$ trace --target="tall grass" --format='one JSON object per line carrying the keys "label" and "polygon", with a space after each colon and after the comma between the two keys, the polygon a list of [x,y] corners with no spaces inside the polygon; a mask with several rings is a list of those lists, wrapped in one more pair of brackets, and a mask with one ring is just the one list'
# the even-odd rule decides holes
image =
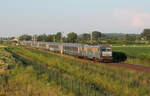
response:
{"label": "tall grass", "polygon": [[[69,56],[62,56],[49,52],[41,50],[32,49],[28,48],[18,47],[19,48],[9,49],[11,50],[20,56],[24,58],[28,61],[30,61],[35,64],[40,65],[44,70],[46,69],[41,66],[44,66],[50,70],[54,69],[62,75],[63,77],[68,78],[68,82],[70,82],[73,80],[77,80],[83,84],[89,86],[93,85],[96,92],[100,92],[100,93],[105,95],[124,96],[146,96],[150,95],[150,77],[148,74],[144,73],[138,73],[134,71],[123,69],[114,68],[99,64],[91,63],[87,62],[83,60],[79,60]],[[76,91],[74,89],[73,93],[74,93],[78,96]],[[72,87],[69,87],[65,89],[69,91],[71,90],[68,90]],[[84,87],[80,89],[83,91]],[[61,87],[65,87],[66,84]],[[81,96],[84,96],[84,93],[82,93],[83,95]],[[86,87],[88,88],[90,88],[91,87]]]}
{"label": "tall grass", "polygon": [[9,52],[2,48],[0,48],[0,62],[4,64],[2,65],[8,64],[8,69],[2,72],[0,70],[0,96],[57,96],[55,95],[60,96],[64,95],[60,92],[62,91],[56,92],[56,88],[54,88],[54,85],[52,89],[51,84],[47,85],[48,84],[42,81],[44,81],[43,78],[40,78],[39,80],[38,76],[39,76],[37,71],[35,70],[34,70],[33,66],[28,65],[28,66],[23,64],[21,61],[13,57],[13,55]]}

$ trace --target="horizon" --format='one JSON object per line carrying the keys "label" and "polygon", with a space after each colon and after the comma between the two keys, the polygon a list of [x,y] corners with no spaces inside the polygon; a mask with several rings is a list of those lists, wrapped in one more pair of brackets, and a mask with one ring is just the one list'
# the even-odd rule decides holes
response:
{"label": "horizon", "polygon": [[[12,37],[19,38],[20,36],[27,35],[35,37],[33,36],[38,35],[36,36],[44,35],[56,35],[58,33],[53,34],[55,33],[50,34],[52,33],[48,34],[42,33],[43,34],[22,34],[18,36],[0,36],[0,38],[14,38]],[[139,35],[141,34],[131,33],[127,34],[129,33],[102,33],[101,31],[101,34],[108,35],[115,35],[113,34],[120,35]],[[77,33],[78,36],[85,34],[83,33]],[[62,34],[63,37],[67,37],[67,34]],[[90,34],[91,36],[91,33],[86,33],[85,31],[86,34]],[[71,33],[71,32],[70,31],[70,33]]]}
{"label": "horizon", "polygon": [[43,1],[39,0],[28,0],[24,1],[20,0],[16,0],[10,1],[11,0],[7,0],[3,1],[0,1],[0,13],[1,11],[0,20],[0,37],[6,37],[19,36],[25,34],[33,35],[35,34],[39,35],[40,34],[55,34],[58,32],[63,32],[66,34],[70,32],[75,32],[78,34],[86,33],[90,33],[93,31],[99,31],[103,33],[114,33],[135,34],[139,34],[146,28],[150,28],[150,9],[149,5],[150,1],[142,0],[144,1],[138,1],[134,0],[130,1],[128,0],[124,1],[116,0],[111,1],[105,0],[76,0],[64,1],[54,0],[56,1],[48,0]]}

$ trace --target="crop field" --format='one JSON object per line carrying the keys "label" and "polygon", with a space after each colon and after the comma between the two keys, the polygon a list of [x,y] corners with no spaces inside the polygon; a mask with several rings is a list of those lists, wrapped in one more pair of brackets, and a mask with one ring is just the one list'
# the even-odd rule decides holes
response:
{"label": "crop field", "polygon": [[[126,62],[129,63],[131,63],[143,65],[150,66],[150,48],[148,47],[113,47],[113,51],[118,52],[122,52],[126,54],[128,58],[127,58]],[[132,58],[133,57],[135,58]]]}
{"label": "crop field", "polygon": [[[16,61],[20,61],[21,65],[22,66],[16,65],[18,66],[12,69],[15,70],[11,73],[16,77],[12,77],[17,79],[14,80],[17,80],[24,81],[17,84],[19,86],[27,84],[28,86],[26,90],[27,94],[33,94],[34,92],[34,88],[39,88],[40,84],[33,84],[37,82],[34,81],[38,81],[43,84],[43,88],[46,86],[52,86],[57,89],[57,92],[60,92],[69,96],[149,96],[150,94],[150,75],[146,73],[137,72],[132,70],[122,69],[124,68],[118,68],[107,66],[102,64],[98,64],[75,58],[75,57],[64,55],[53,53],[51,52],[38,49],[33,49],[25,47],[10,47],[5,49],[16,59]],[[42,91],[39,96],[52,96],[50,95],[43,95],[45,92],[42,95]],[[24,74],[26,74],[29,73],[28,75],[24,75],[27,77],[23,77],[23,73]],[[18,74],[20,75],[15,75]],[[27,78],[29,79],[24,79]]]}

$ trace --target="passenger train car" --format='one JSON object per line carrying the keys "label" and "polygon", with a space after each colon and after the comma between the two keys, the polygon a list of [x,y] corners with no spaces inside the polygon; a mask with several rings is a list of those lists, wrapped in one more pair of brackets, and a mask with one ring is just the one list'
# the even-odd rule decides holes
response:
{"label": "passenger train car", "polygon": [[19,43],[22,45],[29,46],[36,48],[39,48],[49,50],[54,52],[58,52],[62,54],[67,54],[76,56],[84,58],[92,59],[100,61],[112,61],[112,48],[108,45],[103,44],[99,45],[90,45],[86,44],[70,43],[64,43],[48,42],[43,42],[27,41],[23,41]]}

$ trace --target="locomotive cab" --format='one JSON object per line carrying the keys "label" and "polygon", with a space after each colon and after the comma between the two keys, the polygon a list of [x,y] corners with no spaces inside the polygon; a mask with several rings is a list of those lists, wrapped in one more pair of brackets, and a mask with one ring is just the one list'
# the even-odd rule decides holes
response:
{"label": "locomotive cab", "polygon": [[112,52],[111,48],[102,48],[102,56],[112,56]]}
{"label": "locomotive cab", "polygon": [[104,45],[106,46],[101,47],[100,51],[101,49],[101,57],[103,61],[107,61],[105,60],[109,61],[112,61],[112,48],[111,47],[107,45],[108,46]]}

